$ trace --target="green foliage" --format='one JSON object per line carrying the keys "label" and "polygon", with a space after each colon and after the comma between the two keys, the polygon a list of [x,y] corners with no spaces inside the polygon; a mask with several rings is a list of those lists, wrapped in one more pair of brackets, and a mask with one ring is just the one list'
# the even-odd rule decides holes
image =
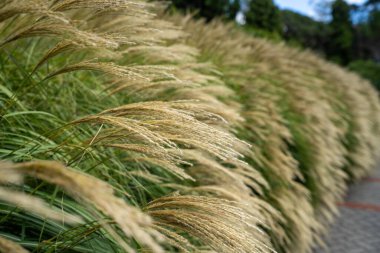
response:
{"label": "green foliage", "polygon": [[267,39],[273,42],[282,42],[283,40],[280,33],[276,32],[271,32],[267,30],[263,29],[256,28],[252,26],[246,25],[241,28],[241,29],[252,36],[256,37],[263,38]]}
{"label": "green foliage", "polygon": [[371,56],[371,58],[377,61],[380,61],[380,8],[373,8],[373,9],[370,14],[368,22],[369,31],[368,42],[369,49]]}
{"label": "green foliage", "polygon": [[289,10],[285,10],[281,12],[283,23],[284,23],[283,38],[287,41],[293,44],[295,43],[305,48],[306,47],[311,48],[317,51],[322,52],[326,51],[327,42],[329,41],[328,37],[329,31],[329,27],[324,23],[316,21],[309,17],[293,11]]}
{"label": "green foliage", "polygon": [[371,35],[374,36],[379,36],[380,38],[379,30],[380,32],[380,9],[376,8],[374,8],[370,13],[368,21],[368,25],[371,31]]}
{"label": "green foliage", "polygon": [[355,25],[355,37],[353,51],[354,49],[354,60],[372,60],[378,62],[380,59],[380,36],[379,32],[380,28],[380,9],[374,5],[375,6],[369,5],[362,7],[362,9],[356,12],[364,12],[365,18]]}
{"label": "green foliage", "polygon": [[332,15],[332,20],[329,25],[331,30],[330,41],[328,47],[328,52],[327,56],[332,60],[338,63],[345,65],[350,61],[352,57],[353,33],[352,25],[350,15],[350,8],[348,4],[343,0],[337,0],[332,4],[331,17]]}
{"label": "green foliage", "polygon": [[380,64],[372,61],[357,60],[350,63],[348,67],[351,70],[359,74],[363,77],[371,81],[375,87],[379,90],[380,90]]}
{"label": "green foliage", "polygon": [[176,8],[187,11],[196,12],[197,16],[205,18],[209,21],[216,17],[224,17],[233,20],[235,19],[237,13],[240,9],[240,0],[229,1],[231,0],[196,0],[192,1],[182,0],[172,0],[172,5]]}
{"label": "green foliage", "polygon": [[271,32],[281,32],[282,26],[280,12],[277,6],[274,4],[273,0],[250,0],[249,3],[249,10],[245,13],[246,19],[246,24],[257,28]]}
{"label": "green foliage", "polygon": [[235,20],[237,14],[240,10],[241,6],[240,5],[240,0],[234,0],[230,3],[227,15],[230,20]]}

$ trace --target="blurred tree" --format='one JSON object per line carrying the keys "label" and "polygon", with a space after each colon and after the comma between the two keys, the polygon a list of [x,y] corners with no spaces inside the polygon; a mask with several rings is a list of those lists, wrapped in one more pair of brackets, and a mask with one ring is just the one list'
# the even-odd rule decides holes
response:
{"label": "blurred tree", "polygon": [[233,1],[227,0],[191,0],[193,1],[185,0],[172,0],[172,3],[175,8],[180,9],[187,11],[197,12],[197,16],[206,18],[207,22],[211,20],[215,17],[222,17],[233,20],[235,19],[237,13],[240,9],[240,0],[234,0]]}
{"label": "blurred tree", "polygon": [[359,16],[361,17],[354,26],[355,30],[354,39],[354,55],[353,55],[355,59],[361,59],[372,60],[380,62],[380,0],[370,0],[372,1],[367,1],[364,5],[358,6],[354,9],[354,13],[352,14],[356,17]]}
{"label": "blurred tree", "polygon": [[368,5],[372,5],[379,4],[380,2],[380,0],[367,0],[365,4]]}
{"label": "blurred tree", "polygon": [[369,15],[368,25],[369,29],[369,37],[368,42],[369,50],[371,54],[373,60],[380,62],[380,10],[379,6],[376,6],[376,7],[372,9]]}
{"label": "blurred tree", "polygon": [[271,32],[281,32],[282,28],[281,16],[278,7],[274,4],[273,0],[250,0],[248,4],[248,10],[245,14],[246,20],[246,24],[257,28]]}
{"label": "blurred tree", "polygon": [[235,20],[236,17],[238,12],[240,11],[241,7],[240,0],[232,0],[234,1],[230,2],[228,10],[228,16],[227,14],[228,19],[233,20]]}
{"label": "blurred tree", "polygon": [[282,18],[284,24],[283,35],[284,39],[293,44],[297,44],[303,47],[311,48],[320,52],[325,52],[328,40],[329,30],[329,26],[322,22],[319,22],[309,17],[293,11],[289,10],[285,10],[281,12]]}
{"label": "blurred tree", "polygon": [[309,4],[313,6],[314,11],[319,21],[328,22],[331,20],[331,8],[332,2],[335,0],[309,0]]}
{"label": "blurred tree", "polygon": [[329,25],[331,30],[330,41],[328,47],[327,54],[330,59],[338,63],[345,65],[349,63],[352,58],[353,34],[353,28],[350,16],[350,6],[343,0],[335,0],[332,5],[331,14],[332,19]]}

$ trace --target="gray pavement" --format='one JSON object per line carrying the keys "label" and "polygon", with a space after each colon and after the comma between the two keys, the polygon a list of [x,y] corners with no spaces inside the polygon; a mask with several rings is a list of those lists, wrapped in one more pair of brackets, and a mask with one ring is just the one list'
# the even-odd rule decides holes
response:
{"label": "gray pavement", "polygon": [[327,245],[327,249],[319,249],[315,250],[315,253],[380,253],[380,167],[368,177],[361,182],[351,187],[343,203],[340,203],[340,215],[332,226],[329,233],[325,239]]}

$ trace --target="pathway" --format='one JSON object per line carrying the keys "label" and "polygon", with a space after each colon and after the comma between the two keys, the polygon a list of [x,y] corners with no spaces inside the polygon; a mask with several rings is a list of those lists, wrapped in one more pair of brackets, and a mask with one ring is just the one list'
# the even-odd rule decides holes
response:
{"label": "pathway", "polygon": [[326,241],[327,245],[327,249],[319,249],[314,252],[317,253],[380,253],[380,168],[377,168],[371,175],[358,184],[351,186],[344,203],[339,204],[341,214],[331,228]]}

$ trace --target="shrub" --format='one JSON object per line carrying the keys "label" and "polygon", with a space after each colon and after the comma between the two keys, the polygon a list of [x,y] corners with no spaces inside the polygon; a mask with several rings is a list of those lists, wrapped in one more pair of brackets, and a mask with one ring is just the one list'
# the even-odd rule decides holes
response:
{"label": "shrub", "polygon": [[357,73],[368,80],[372,82],[372,83],[376,88],[378,91],[380,88],[380,64],[376,63],[372,61],[366,61],[358,60],[360,61],[355,61],[350,63],[348,67],[351,70]]}

